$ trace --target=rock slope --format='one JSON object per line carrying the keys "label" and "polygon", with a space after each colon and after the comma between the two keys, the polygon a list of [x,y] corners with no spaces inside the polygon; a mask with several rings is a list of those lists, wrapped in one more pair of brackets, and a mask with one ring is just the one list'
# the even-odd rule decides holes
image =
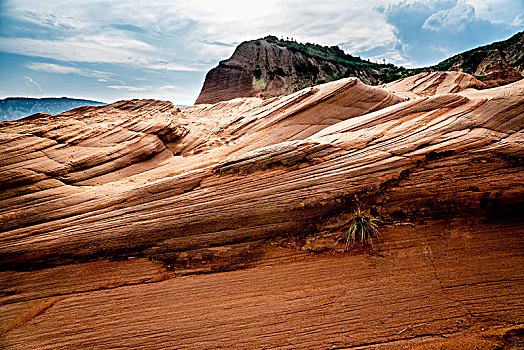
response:
{"label": "rock slope", "polygon": [[[474,78],[450,71],[424,89],[409,88],[412,80],[396,85],[403,91],[370,87],[351,77],[271,99],[247,98],[177,109],[168,102],[148,100],[123,101],[103,107],[85,107],[55,116],[43,115],[0,124],[0,217],[0,345],[8,349],[37,348],[245,348],[408,347],[449,337],[452,345],[473,331],[476,342],[484,341],[479,327],[495,332],[491,340],[501,343],[518,340],[524,300],[523,247],[524,174],[523,169],[524,85],[520,82],[492,89],[476,90]],[[344,254],[338,241],[358,203],[364,211],[382,214],[387,220],[373,248],[355,248]]]}
{"label": "rock slope", "polygon": [[482,89],[487,88],[486,84],[465,73],[456,73],[440,72],[424,72],[411,77],[406,78],[383,85],[383,88],[394,93],[404,95],[408,97],[429,96],[440,94],[453,93],[460,92],[469,88],[476,89]]}

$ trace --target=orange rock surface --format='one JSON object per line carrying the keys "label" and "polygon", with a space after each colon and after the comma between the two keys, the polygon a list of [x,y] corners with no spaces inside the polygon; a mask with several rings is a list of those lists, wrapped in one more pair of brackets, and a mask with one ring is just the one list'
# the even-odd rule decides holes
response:
{"label": "orange rock surface", "polygon": [[[149,100],[122,101],[104,107],[85,107],[57,115],[37,115],[18,121],[0,123],[0,346],[8,349],[103,348],[402,348],[425,344],[458,334],[497,327],[511,330],[494,332],[506,343],[522,332],[511,328],[523,317],[524,292],[523,254],[524,152],[524,85],[521,81],[499,88],[475,90],[479,82],[463,73],[448,72],[444,75],[414,77],[380,88],[366,86],[353,77],[305,89],[291,95],[270,99],[246,98],[178,109],[168,102]],[[337,243],[358,202],[362,210],[380,213],[386,220],[372,248],[357,247],[345,253]]]}
{"label": "orange rock surface", "polygon": [[483,89],[487,88],[486,84],[476,79],[472,76],[466,73],[458,72],[443,72],[438,71],[434,72],[425,72],[383,85],[386,90],[399,94],[407,94],[411,97],[426,96],[431,96],[439,94],[452,93],[460,92],[468,88],[479,89]]}

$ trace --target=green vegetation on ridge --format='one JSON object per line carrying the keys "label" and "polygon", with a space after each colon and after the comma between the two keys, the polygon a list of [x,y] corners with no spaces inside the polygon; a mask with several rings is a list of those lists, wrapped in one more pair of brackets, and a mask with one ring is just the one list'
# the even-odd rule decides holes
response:
{"label": "green vegetation on ridge", "polygon": [[267,36],[262,40],[285,47],[294,52],[299,52],[307,56],[330,62],[335,64],[344,66],[346,69],[346,73],[332,78],[337,79],[347,77],[356,76],[360,76],[364,73],[372,79],[364,79],[366,83],[386,83],[412,75],[419,73],[417,72],[413,74],[414,70],[409,70],[403,67],[399,67],[389,63],[377,63],[347,54],[337,46],[323,46],[316,44],[307,43],[303,44],[292,40],[281,40],[274,36]]}
{"label": "green vegetation on ridge", "polygon": [[[308,43],[303,44],[291,39],[279,39],[275,36],[267,36],[261,40],[265,40],[270,43],[285,47],[294,52],[299,52],[307,56],[342,66],[346,69],[344,74],[333,76],[333,80],[353,76],[358,77],[366,83],[371,84],[382,84],[418,74],[425,71],[444,71],[449,70],[454,66],[464,72],[474,75],[478,66],[489,53],[496,49],[500,51],[509,65],[522,71],[524,70],[524,55],[521,50],[524,32],[519,32],[507,40],[496,42],[455,55],[435,65],[423,68],[410,69],[388,63],[377,63],[347,54],[337,46],[324,46]],[[318,67],[304,67],[297,68],[298,73],[317,75]],[[477,76],[480,81],[487,77]],[[320,83],[325,81],[317,81]]]}

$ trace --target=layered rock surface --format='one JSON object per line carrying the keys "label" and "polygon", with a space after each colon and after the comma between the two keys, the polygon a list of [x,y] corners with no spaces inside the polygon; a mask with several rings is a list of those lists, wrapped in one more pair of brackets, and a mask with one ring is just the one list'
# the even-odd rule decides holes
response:
{"label": "layered rock surface", "polygon": [[408,97],[429,96],[440,94],[453,93],[460,92],[469,88],[478,89],[482,89],[487,88],[486,84],[465,73],[458,73],[440,72],[425,72],[387,84],[382,87],[391,92],[402,95],[406,93]]}
{"label": "layered rock surface", "polygon": [[[494,89],[476,90],[474,78],[451,72],[422,89],[409,88],[410,81],[397,83],[403,93],[367,86],[352,77],[271,99],[248,98],[178,109],[167,102],[147,100],[124,101],[104,107],[86,107],[58,115],[36,115],[21,121],[0,123],[1,232],[0,237],[0,317],[2,345],[7,348],[109,348],[113,347],[242,348],[302,348],[376,346],[397,348],[479,327],[510,326],[522,318],[523,292],[523,167],[524,85],[520,82]],[[358,201],[364,210],[380,213],[387,220],[373,248],[359,248],[343,254],[337,242]],[[244,271],[220,272],[250,267]],[[200,273],[213,274],[179,278]]]}

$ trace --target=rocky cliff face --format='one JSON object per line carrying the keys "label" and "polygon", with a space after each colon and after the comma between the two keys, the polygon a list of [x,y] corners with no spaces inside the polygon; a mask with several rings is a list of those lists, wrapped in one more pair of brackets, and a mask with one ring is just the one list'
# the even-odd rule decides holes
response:
{"label": "rocky cliff face", "polygon": [[504,59],[499,50],[495,49],[488,53],[477,67],[475,75],[486,82],[486,83],[493,87],[503,85],[520,80],[524,77],[518,70],[510,66]]}
{"label": "rocky cliff face", "polygon": [[[272,99],[245,98],[178,109],[168,102],[148,100],[123,101],[103,107],[87,107],[57,115],[37,115],[23,120],[0,123],[0,346],[9,349],[36,348],[272,348],[375,347],[385,349],[432,345],[462,348],[460,344],[506,345],[522,336],[521,318],[524,299],[523,247],[524,172],[523,165],[524,85],[520,82],[492,89],[475,90],[476,80],[462,73],[449,72],[444,76],[421,75],[391,88],[370,87],[351,77]],[[347,253],[339,242],[358,204],[364,212],[383,215],[385,222],[372,247],[355,246]]]}
{"label": "rocky cliff face", "polygon": [[315,85],[319,80],[332,81],[336,77],[345,73],[346,69],[343,65],[330,62],[306,55],[300,52],[294,52],[276,42],[261,39],[253,41],[244,42],[238,46],[230,59],[220,62],[218,67],[211,70],[207,75],[201,92],[196,103],[214,103],[239,97],[260,97],[264,98],[291,93],[306,87]]}
{"label": "rocky cliff face", "polygon": [[449,70],[465,72],[476,76],[489,86],[493,87],[508,84],[519,80],[524,77],[524,32],[520,32],[506,40],[479,47],[454,56],[430,68],[438,70]]}
{"label": "rocky cliff face", "polygon": [[207,74],[204,84],[196,104],[207,103],[214,103],[240,97],[258,97],[265,98],[289,94],[304,88],[349,76],[357,77],[366,83],[373,84],[384,82],[384,78],[389,76],[384,72],[388,72],[399,69],[391,65],[374,64],[346,54],[337,47],[325,47],[313,44],[301,44],[291,41],[279,40],[275,37],[270,36],[265,38],[241,43],[236,49],[231,58],[221,62]]}

